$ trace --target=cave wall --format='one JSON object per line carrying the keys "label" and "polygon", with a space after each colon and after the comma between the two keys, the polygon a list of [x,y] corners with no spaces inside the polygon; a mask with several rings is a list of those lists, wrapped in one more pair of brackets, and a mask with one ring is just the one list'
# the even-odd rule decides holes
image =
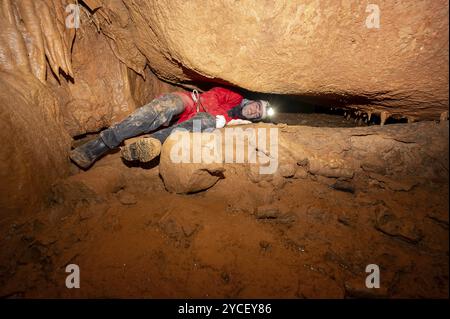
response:
{"label": "cave wall", "polygon": [[0,219],[20,213],[30,212],[35,213],[50,202],[48,196],[49,190],[56,181],[70,174],[70,163],[68,156],[73,136],[97,131],[122,119],[136,108],[162,93],[179,89],[160,80],[146,67],[138,74],[121,62],[113,52],[105,35],[100,32],[94,18],[84,7],[81,11],[81,29],[66,28],[65,21],[67,14],[64,10],[68,4],[76,2],[71,0],[34,1],[30,0],[1,0],[0,5],[0,121],[2,129],[0,133],[1,146],[0,151]]}
{"label": "cave wall", "polygon": [[0,132],[1,147],[0,152],[0,219],[22,212],[37,212],[46,201],[46,196],[52,182],[68,173],[68,161],[66,155],[70,146],[70,137],[64,129],[60,106],[55,95],[47,85],[48,74],[55,71],[59,76],[59,69],[71,76],[72,72],[68,49],[74,36],[74,30],[65,30],[62,20],[64,10],[59,0],[42,2],[28,0],[16,1],[5,0],[0,2],[0,122],[2,128]]}
{"label": "cave wall", "polygon": [[129,86],[127,67],[114,57],[103,35],[99,33],[92,27],[87,26],[78,30],[72,52],[73,79],[57,81],[55,77],[49,77],[49,85],[57,94],[60,103],[64,118],[65,127],[72,136],[90,132],[94,132],[104,127],[109,126],[114,119],[122,117],[136,108]]}
{"label": "cave wall", "polygon": [[1,0],[0,5],[0,119],[2,130],[0,211],[34,211],[45,202],[47,191],[55,180],[68,174],[71,136],[97,131],[120,120],[136,108],[160,94],[181,89],[168,83],[194,86],[200,81],[235,85],[245,89],[263,92],[292,94],[326,100],[328,106],[352,107],[371,113],[379,113],[381,117],[398,116],[418,120],[446,118],[448,110],[448,1],[396,1],[380,0],[381,28],[369,29],[365,26],[367,1],[342,1],[223,1],[81,0],[81,24],[79,29],[67,28],[65,7],[76,0]]}
{"label": "cave wall", "polygon": [[68,174],[68,160],[65,155],[70,147],[70,137],[62,126],[62,118],[56,97],[48,88],[32,76],[18,75],[0,72],[0,121],[1,125],[0,136],[1,145],[0,154],[0,218],[12,216],[24,211],[37,212],[44,204],[50,185],[57,179]]}
{"label": "cave wall", "polygon": [[327,103],[380,114],[384,112],[383,116],[407,117],[411,120],[438,119],[442,113],[448,111],[448,0],[395,1],[381,0],[376,2],[380,11],[380,28],[367,28],[365,23],[372,11],[367,8],[368,2],[356,0],[334,1],[243,1],[225,0],[219,1],[91,0],[85,2],[98,12],[102,30],[112,40],[117,56],[138,73],[145,65],[145,58],[160,77],[172,82],[188,82],[195,80],[225,82],[254,91],[328,97]]}
{"label": "cave wall", "polygon": [[160,80],[146,67],[139,75],[130,69],[115,56],[106,37],[98,31],[94,23],[87,22],[89,18],[86,11],[82,11],[81,19],[86,23],[83,28],[78,29],[72,51],[73,79],[59,81],[54,77],[50,77],[48,83],[53,91],[57,93],[64,119],[65,127],[72,137],[89,132],[95,132],[121,120],[138,107],[149,102],[156,96],[166,92],[171,92],[177,88]]}

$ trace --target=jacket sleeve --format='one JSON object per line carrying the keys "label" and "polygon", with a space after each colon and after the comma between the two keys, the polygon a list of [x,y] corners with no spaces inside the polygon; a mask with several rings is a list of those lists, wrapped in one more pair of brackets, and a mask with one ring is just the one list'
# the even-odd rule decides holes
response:
{"label": "jacket sleeve", "polygon": [[227,109],[230,109],[240,104],[243,98],[240,94],[224,88],[217,87],[210,90],[215,93],[218,99],[219,104],[220,104],[227,107]]}

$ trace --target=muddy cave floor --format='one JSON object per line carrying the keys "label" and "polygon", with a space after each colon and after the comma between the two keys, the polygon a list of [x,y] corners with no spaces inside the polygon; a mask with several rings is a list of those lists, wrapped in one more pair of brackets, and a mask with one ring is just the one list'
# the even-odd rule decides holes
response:
{"label": "muddy cave floor", "polygon": [[[63,184],[48,200],[53,203],[48,209],[34,215],[1,221],[0,296],[9,298],[36,297],[141,297],[154,298],[193,297],[258,298],[429,297],[448,297],[448,184],[418,186],[408,191],[392,191],[375,183],[369,188],[337,189],[312,176],[287,178],[275,185],[268,182],[253,183],[239,177],[222,179],[210,190],[188,195],[176,195],[166,191],[156,165],[125,165],[116,152],[101,158],[87,173],[74,170],[78,183]],[[65,285],[67,263],[80,266],[81,289],[67,289]],[[366,289],[367,264],[377,264],[380,268],[380,289]],[[262,205],[271,205],[278,210],[270,215],[259,215],[255,209]]]}

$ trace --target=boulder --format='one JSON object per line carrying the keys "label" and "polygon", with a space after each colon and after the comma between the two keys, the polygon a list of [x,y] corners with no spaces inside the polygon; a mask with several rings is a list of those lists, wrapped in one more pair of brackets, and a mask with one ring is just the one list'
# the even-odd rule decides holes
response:
{"label": "boulder", "polygon": [[[217,162],[207,163],[201,160],[197,162],[194,159],[194,150],[204,151],[209,149],[211,145],[211,139],[215,135],[211,133],[192,133],[184,132],[182,133],[174,133],[166,140],[162,147],[159,166],[160,174],[168,191],[176,193],[192,193],[204,190],[213,186],[219,179],[223,177],[224,167],[222,157],[218,158]],[[199,148],[193,147],[195,138],[198,138]],[[182,160],[183,154],[187,156]]]}
{"label": "boulder", "polygon": [[[312,0],[282,1],[273,2],[236,1],[130,0],[118,1],[101,0],[102,6],[97,12],[103,30],[109,37],[120,59],[134,70],[144,56],[155,73],[165,80],[184,84],[195,81],[226,83],[257,92],[295,94],[331,106],[358,109],[370,114],[375,113],[385,120],[391,116],[414,119],[439,119],[441,114],[448,111],[448,1],[402,1],[380,0],[373,4],[357,0],[324,2]],[[121,21],[128,16],[128,24]]]}

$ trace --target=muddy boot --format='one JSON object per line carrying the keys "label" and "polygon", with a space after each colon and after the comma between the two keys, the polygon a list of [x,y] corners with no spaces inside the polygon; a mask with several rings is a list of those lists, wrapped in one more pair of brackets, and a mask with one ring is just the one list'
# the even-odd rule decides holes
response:
{"label": "muddy boot", "polygon": [[149,137],[145,137],[147,138],[142,138],[131,144],[125,146],[121,148],[121,157],[128,161],[133,161],[137,160],[141,162],[149,162],[160,154],[161,150],[161,142],[157,139]]}
{"label": "muddy boot", "polygon": [[76,163],[79,166],[85,169],[89,168],[97,159],[111,149],[108,146],[104,144],[103,140],[99,137],[94,139],[72,150],[69,155],[70,159]]}

